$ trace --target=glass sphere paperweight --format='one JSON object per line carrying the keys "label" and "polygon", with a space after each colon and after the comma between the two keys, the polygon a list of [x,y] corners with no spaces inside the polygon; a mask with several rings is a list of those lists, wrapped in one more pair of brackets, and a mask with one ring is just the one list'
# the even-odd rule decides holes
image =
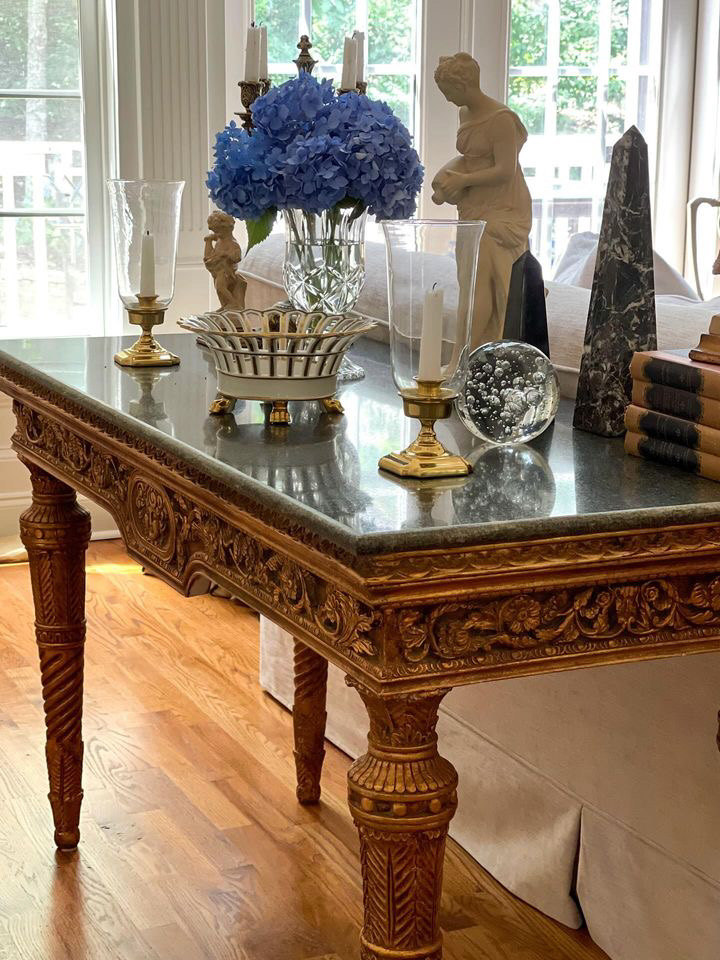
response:
{"label": "glass sphere paperweight", "polygon": [[542,434],[552,422],[558,409],[560,393],[557,374],[548,358],[538,349],[526,343],[503,340],[482,345],[470,355],[465,383],[456,400],[456,410],[461,420],[470,432],[484,441],[500,444],[522,443],[532,440]]}

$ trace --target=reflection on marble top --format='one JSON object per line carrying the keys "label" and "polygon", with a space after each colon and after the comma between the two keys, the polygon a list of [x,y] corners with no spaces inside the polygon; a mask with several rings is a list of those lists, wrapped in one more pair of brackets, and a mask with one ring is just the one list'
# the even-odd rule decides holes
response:
{"label": "reflection on marble top", "polygon": [[289,429],[268,427],[264,408],[258,402],[238,401],[235,414],[211,418],[206,411],[215,394],[215,371],[190,334],[161,336],[162,342],[183,359],[179,368],[127,371],[113,364],[113,354],[132,339],[100,338],[0,342],[0,367],[19,368],[92,410],[157,443],[247,495],[355,553],[529,539],[706,520],[720,520],[720,485],[624,455],[622,440],[605,439],[571,429],[572,405],[564,400],[556,423],[533,444],[516,447],[490,447],[473,438],[455,417],[439,426],[438,433],[448,446],[468,457],[475,468],[469,478],[431,481],[403,481],[378,471],[379,456],[405,446],[417,432],[417,422],[406,420],[392,382],[386,347],[373,343],[360,343],[351,354],[366,370],[366,379],[341,388],[345,417],[329,417],[315,404],[291,404],[294,423]]}

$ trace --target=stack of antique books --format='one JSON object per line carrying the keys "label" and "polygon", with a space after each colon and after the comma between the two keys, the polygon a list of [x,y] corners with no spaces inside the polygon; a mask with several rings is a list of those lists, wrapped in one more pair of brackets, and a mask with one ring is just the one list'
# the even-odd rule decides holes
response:
{"label": "stack of antique books", "polygon": [[632,379],[632,402],[625,414],[626,436],[625,447],[627,453],[657,462],[676,466],[714,480],[720,480],[720,366],[699,362],[689,357],[687,351],[651,351],[635,353],[630,368]]}

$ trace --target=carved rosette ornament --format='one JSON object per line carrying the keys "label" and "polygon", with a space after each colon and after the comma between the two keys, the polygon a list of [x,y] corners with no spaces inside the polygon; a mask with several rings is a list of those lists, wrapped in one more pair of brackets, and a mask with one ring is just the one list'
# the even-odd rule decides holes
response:
{"label": "carved rosette ornament", "polygon": [[348,774],[349,806],[360,836],[365,912],[361,943],[363,960],[441,960],[442,947],[438,918],[447,827],[457,808],[457,775],[452,765],[438,754],[436,728],[439,705],[447,689],[389,699],[381,698],[363,686],[348,679],[358,689],[370,716],[368,751],[353,764]]}
{"label": "carved rosette ornament", "polygon": [[294,753],[297,777],[297,800],[304,805],[318,804],[321,794],[321,773],[325,755],[324,742],[326,719],[326,702],[328,667],[327,660],[299,641],[294,642],[294,670],[295,692],[293,711],[293,720],[295,747]]}
{"label": "carved rosette ornament", "polygon": [[46,725],[46,752],[50,789],[49,795],[55,826],[55,842],[60,849],[75,849],[79,840],[79,814],[83,795],[81,783],[83,754],[82,721],[85,580],[84,557],[90,537],[90,516],[77,502],[75,491],[36,466],[26,462],[31,474],[34,502],[20,517],[21,538],[28,552],[36,617],[36,636],[40,658],[42,688]]}

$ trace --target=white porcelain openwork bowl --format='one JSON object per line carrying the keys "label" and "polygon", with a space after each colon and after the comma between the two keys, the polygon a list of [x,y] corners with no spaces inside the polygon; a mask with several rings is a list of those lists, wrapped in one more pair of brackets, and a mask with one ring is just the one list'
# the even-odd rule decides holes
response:
{"label": "white porcelain openwork bowl", "polygon": [[364,317],[345,315],[327,315],[317,312],[271,309],[263,311],[248,309],[240,311],[227,309],[222,312],[210,312],[178,321],[181,327],[195,333],[201,346],[209,350],[215,360],[219,392],[226,397],[272,401],[315,400],[332,397],[336,391],[338,370],[344,354],[356,339],[371,330],[376,324]]}

